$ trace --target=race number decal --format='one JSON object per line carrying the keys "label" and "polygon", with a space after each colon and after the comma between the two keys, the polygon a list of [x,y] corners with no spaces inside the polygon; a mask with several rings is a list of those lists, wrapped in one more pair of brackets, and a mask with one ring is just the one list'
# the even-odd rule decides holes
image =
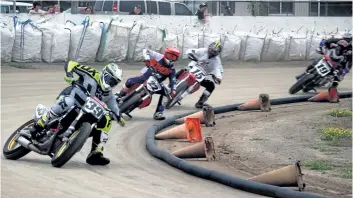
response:
{"label": "race number decal", "polygon": [[204,72],[197,67],[195,66],[190,70],[190,74],[191,72],[194,76],[195,75],[197,81],[199,81],[199,82],[203,80],[206,76]]}
{"label": "race number decal", "polygon": [[86,111],[90,113],[96,117],[97,119],[101,118],[101,117],[104,113],[103,108],[93,100],[91,100],[91,99],[87,101],[84,107]]}
{"label": "race number decal", "polygon": [[329,72],[330,74],[331,69],[327,64],[323,62],[322,64],[319,64],[315,66],[318,72],[321,76],[326,76]]}
{"label": "race number decal", "polygon": [[147,87],[150,91],[155,92],[159,91],[161,88],[161,87],[158,82],[155,78],[151,76],[148,80],[147,83],[148,86]]}

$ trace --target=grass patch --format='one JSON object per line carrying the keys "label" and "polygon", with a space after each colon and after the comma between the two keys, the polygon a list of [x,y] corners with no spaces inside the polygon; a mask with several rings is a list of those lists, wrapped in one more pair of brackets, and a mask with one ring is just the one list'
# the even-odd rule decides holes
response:
{"label": "grass patch", "polygon": [[352,110],[350,109],[331,109],[333,110],[328,110],[327,114],[334,117],[347,117],[352,116]]}
{"label": "grass patch", "polygon": [[340,150],[338,148],[334,148],[326,146],[320,145],[314,145],[316,146],[312,146],[311,148],[317,150],[319,150],[321,152],[336,152]]}
{"label": "grass patch", "polygon": [[330,128],[323,129],[318,132],[321,134],[321,139],[327,141],[334,141],[351,140],[352,138],[352,130],[348,129],[332,127],[328,127]]}
{"label": "grass patch", "polygon": [[303,165],[308,167],[312,170],[318,170],[322,171],[326,170],[330,170],[331,168],[328,163],[324,162],[326,161],[315,160],[311,160],[313,161],[308,161]]}
{"label": "grass patch", "polygon": [[341,173],[341,177],[347,179],[352,179],[352,167],[350,166],[351,167],[347,167],[343,169],[342,169]]}

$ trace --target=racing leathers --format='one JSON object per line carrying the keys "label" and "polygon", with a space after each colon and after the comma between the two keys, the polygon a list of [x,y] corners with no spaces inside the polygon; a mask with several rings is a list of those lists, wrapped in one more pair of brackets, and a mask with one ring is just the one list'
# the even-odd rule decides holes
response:
{"label": "racing leathers", "polygon": [[[144,83],[152,74],[158,81],[160,83],[169,78],[170,86],[169,84],[170,93],[175,93],[176,76],[176,72],[173,63],[167,59],[161,54],[152,50],[147,49],[143,49],[143,53],[144,61],[146,66],[141,71],[141,75],[134,77],[129,78],[126,82],[124,86],[119,93],[118,96],[121,97],[125,96],[127,92],[131,89],[133,85],[140,84]],[[165,108],[163,100],[166,97],[163,89],[155,93],[160,95],[159,100],[153,117],[156,120],[164,120],[165,118],[163,114]]]}
{"label": "racing leathers", "polygon": [[192,54],[192,56],[196,58],[197,62],[193,60],[189,63],[187,68],[178,71],[177,76],[177,80],[181,74],[185,71],[192,68],[193,66],[197,65],[202,68],[203,68],[206,73],[206,75],[210,75],[213,77],[211,78],[207,77],[199,84],[204,87],[205,87],[205,89],[200,98],[195,105],[196,108],[202,108],[214,90],[215,88],[215,83],[220,84],[223,78],[223,72],[224,72],[222,64],[219,55],[211,57],[209,53],[208,52],[208,48],[200,48],[196,49],[188,49],[185,54]]}
{"label": "racing leathers", "polygon": [[101,82],[101,73],[93,68],[85,66],[73,61],[69,61],[65,66],[66,75],[65,80],[70,83],[73,79],[73,73],[76,73],[80,77],[75,82],[83,87],[72,85],[64,89],[57,98],[56,103],[50,107],[49,111],[38,120],[30,131],[32,138],[39,139],[40,133],[50,121],[61,116],[66,113],[69,109],[75,105],[80,108],[82,107],[87,99],[87,96],[84,91],[83,88],[87,90],[91,95],[96,97],[107,105],[107,107],[113,111],[113,114],[107,114],[98,121],[97,127],[91,131],[92,141],[92,146],[91,151],[86,160],[87,163],[93,165],[106,165],[110,163],[109,159],[104,157],[102,153],[104,146],[108,140],[108,134],[111,128],[112,119],[119,121],[123,126],[126,122],[120,117],[119,108],[116,102],[116,96],[111,91],[103,91],[104,89]]}

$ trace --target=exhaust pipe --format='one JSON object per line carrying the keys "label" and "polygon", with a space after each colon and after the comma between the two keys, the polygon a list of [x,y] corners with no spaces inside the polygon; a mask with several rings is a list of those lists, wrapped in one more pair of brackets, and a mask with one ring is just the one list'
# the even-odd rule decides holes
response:
{"label": "exhaust pipe", "polygon": [[36,147],[31,142],[25,138],[21,136],[20,135],[17,141],[19,144],[27,149],[31,150],[40,154],[44,155],[45,153],[40,150]]}

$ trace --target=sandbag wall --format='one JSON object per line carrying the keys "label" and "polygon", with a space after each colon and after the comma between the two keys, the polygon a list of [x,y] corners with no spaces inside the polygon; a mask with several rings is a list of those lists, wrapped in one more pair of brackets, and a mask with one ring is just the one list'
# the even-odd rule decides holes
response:
{"label": "sandbag wall", "polygon": [[243,60],[244,61],[286,61],[309,60],[321,57],[316,53],[316,49],[323,38],[334,37],[340,37],[344,32],[331,33],[329,36],[324,35],[320,35],[316,32],[307,30],[287,32],[263,30],[246,32],[233,30],[233,32],[227,32],[220,34],[215,34],[204,29],[195,32],[195,29],[191,30],[184,26],[181,32],[174,34],[168,33],[168,30],[160,28],[156,26],[146,24],[142,21],[138,21],[131,24],[124,23],[117,18],[113,18],[108,21],[91,21],[87,15],[81,24],[76,24],[68,20],[63,24],[54,23],[48,20],[34,22],[30,20],[22,21],[18,21],[16,17],[13,18],[13,24],[1,22],[1,61],[4,62],[63,62],[69,60],[75,60],[82,63],[103,62],[115,62],[130,61],[137,62],[142,61],[142,49],[147,48],[160,52],[167,47],[176,46],[181,50],[182,55],[182,59],[187,59],[186,50],[192,48],[206,47],[212,42],[218,40],[223,44],[223,51],[221,55],[222,60],[229,61]]}

